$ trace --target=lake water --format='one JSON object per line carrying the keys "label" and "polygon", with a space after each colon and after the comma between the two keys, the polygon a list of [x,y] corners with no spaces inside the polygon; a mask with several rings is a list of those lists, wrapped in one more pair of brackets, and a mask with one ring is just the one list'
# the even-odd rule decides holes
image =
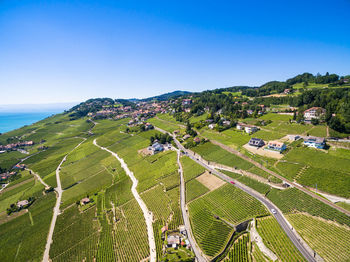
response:
{"label": "lake water", "polygon": [[29,125],[36,122],[41,120],[54,114],[62,112],[63,110],[61,111],[37,112],[21,112],[23,113],[18,112],[14,113],[6,112],[0,112],[0,133],[4,133],[21,127],[25,125]]}

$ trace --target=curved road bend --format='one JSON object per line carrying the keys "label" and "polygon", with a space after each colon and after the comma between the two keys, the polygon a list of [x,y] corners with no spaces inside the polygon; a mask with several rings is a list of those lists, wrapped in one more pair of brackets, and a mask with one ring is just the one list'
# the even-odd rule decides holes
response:
{"label": "curved road bend", "polygon": [[236,155],[245,160],[248,161],[259,168],[272,175],[282,180],[287,182],[287,183],[292,185],[305,193],[318,200],[328,205],[349,216],[350,216],[350,211],[346,210],[335,204],[330,201],[329,200],[319,196],[303,187],[287,179],[268,169],[262,165],[245,155],[234,149],[219,142],[215,140],[209,140],[215,145],[219,146],[225,150]]}
{"label": "curved road bend", "polygon": [[110,153],[120,162],[122,167],[131,179],[133,183],[131,190],[136,200],[141,208],[143,212],[147,227],[148,237],[150,249],[150,262],[156,262],[156,247],[153,229],[152,222],[153,224],[153,217],[152,212],[149,211],[146,205],[138,193],[136,189],[137,187],[138,181],[134,175],[129,169],[127,165],[122,158],[121,158],[114,152],[104,147],[98,145],[96,141],[96,139],[94,139],[93,144],[101,149],[106,151]]}
{"label": "curved road bend", "polygon": [[[306,259],[306,260],[310,262],[314,262],[318,261],[313,257],[313,252],[310,247],[306,247],[303,245],[307,245],[289,225],[288,221],[286,219],[283,215],[281,211],[268,199],[259,193],[252,189],[244,185],[222,173],[212,168],[205,163],[201,161],[191,154],[187,154],[187,156],[204,167],[205,168],[225,181],[249,194],[258,200],[267,207],[270,213],[274,216],[281,227],[295,246]],[[183,152],[188,152],[188,150],[184,148],[180,142],[171,134],[173,138],[179,149],[185,151]],[[273,214],[271,211],[271,209],[275,209],[277,213]],[[233,180],[235,184],[230,183]],[[161,129],[157,128],[160,132]],[[167,131],[162,130],[163,132]]]}
{"label": "curved road bend", "polygon": [[196,257],[198,261],[199,262],[207,262],[208,260],[203,253],[199,247],[198,247],[193,235],[189,218],[186,206],[185,189],[185,185],[183,173],[183,169],[180,161],[180,157],[181,153],[180,150],[176,149],[177,153],[177,160],[179,168],[180,178],[180,203],[183,217],[184,223],[187,233],[188,239],[191,245]]}
{"label": "curved road bend", "polygon": [[53,210],[53,215],[48,235],[42,262],[48,262],[49,260],[49,255],[50,249],[52,242],[53,234],[57,218],[57,217],[60,213],[60,207],[62,196],[63,191],[61,185],[60,176],[59,172],[60,174],[61,165],[65,162],[68,155],[77,148],[84,142],[87,140],[84,137],[82,142],[81,142],[75,147],[67,154],[64,157],[58,166],[56,170],[56,174],[57,188],[56,186],[55,190],[57,193],[57,198],[55,206]]}

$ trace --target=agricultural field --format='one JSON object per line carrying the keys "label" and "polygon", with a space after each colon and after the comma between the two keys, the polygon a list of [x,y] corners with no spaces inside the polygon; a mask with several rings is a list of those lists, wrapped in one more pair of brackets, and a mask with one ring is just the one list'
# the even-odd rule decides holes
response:
{"label": "agricultural field", "polygon": [[[315,187],[316,183],[319,190],[347,198],[350,197],[349,183],[350,179],[350,160],[345,153],[343,158],[341,153],[336,152],[340,149],[333,150],[329,153],[310,148],[299,147],[295,147],[287,153],[284,159],[289,162],[298,164],[299,170],[297,174],[295,170],[293,171],[290,164],[278,164],[277,166],[286,177],[293,177],[298,182],[306,186]],[[299,168],[306,166],[303,170]]]}
{"label": "agricultural field", "polygon": [[251,261],[250,254],[250,245],[249,233],[241,235],[238,239],[234,241],[233,245],[229,251],[226,258],[222,261],[227,262],[249,262]]}
{"label": "agricultural field", "polygon": [[244,221],[259,215],[267,214],[266,208],[257,200],[246,193],[235,187],[231,185],[227,184],[223,186],[190,203],[189,207],[191,208],[197,206],[206,207],[212,214],[220,217],[228,221],[233,224],[238,224]]}
{"label": "agricultural field", "polygon": [[45,246],[52,215],[52,210],[56,200],[54,192],[43,196],[42,193],[40,198],[36,199],[34,203],[29,207],[27,212],[5,223],[0,225],[0,243],[1,247],[0,252],[0,261],[41,261]]}
{"label": "agricultural field", "polygon": [[197,180],[196,179],[192,179],[186,183],[186,201],[187,203],[195,199],[208,192],[210,190]]}
{"label": "agricultural field", "polygon": [[243,132],[232,129],[228,129],[224,131],[220,132],[215,131],[207,128],[203,128],[200,132],[201,134],[202,135],[210,140],[215,140],[220,142],[221,143],[234,148],[236,149],[241,148],[244,144],[248,143],[251,137],[247,134]]}
{"label": "agricultural field", "polygon": [[233,167],[244,170],[247,170],[253,166],[252,164],[245,160],[233,154],[232,154],[218,146],[213,144],[209,142],[205,143],[197,146],[192,149],[193,151],[201,156],[206,160],[209,161],[214,162],[228,166]]}
{"label": "agricultural field", "polygon": [[26,155],[21,153],[17,151],[8,151],[5,153],[0,154],[0,168],[1,168],[5,170],[11,170],[11,168],[17,164],[21,159],[26,157]]}
{"label": "agricultural field", "polygon": [[[57,141],[54,145],[47,150],[33,156],[22,162],[27,165],[31,169],[35,172],[39,174],[41,178],[46,179],[50,174],[54,172],[59,164],[62,160],[64,156],[74,149],[74,147],[78,145],[82,140],[81,138],[69,138],[61,141]],[[56,185],[51,185],[54,186]]]}
{"label": "agricultural field", "polygon": [[76,205],[75,205],[63,211],[63,214],[58,217],[53,237],[53,242],[50,251],[50,258],[54,261],[76,261],[84,259],[91,262],[96,255],[97,249],[97,242],[100,234],[98,231],[98,224],[96,220],[94,220],[95,216],[96,208],[94,207],[91,208],[82,213],[78,209]]}
{"label": "agricultural field", "polygon": [[172,133],[176,130],[180,130],[182,129],[180,125],[176,123],[165,120],[160,119],[156,118],[152,118],[148,120],[148,122],[159,128],[169,132]]}
{"label": "agricultural field", "polygon": [[187,156],[183,156],[180,160],[182,165],[184,174],[184,178],[185,182],[187,182],[195,178],[205,172],[205,168],[194,161],[188,157]]}
{"label": "agricultural field", "polygon": [[24,173],[23,177],[10,183],[0,194],[0,213],[2,212],[6,213],[6,209],[10,207],[11,204],[14,204],[21,200],[29,199],[27,198],[32,197],[40,197],[42,194],[43,189],[44,191],[44,186],[37,180],[31,175],[29,175],[26,171],[21,173]]}
{"label": "agricultural field", "polygon": [[299,213],[291,214],[287,216],[288,219],[303,239],[307,242],[310,247],[326,261],[332,261],[336,262],[341,261],[350,261],[350,252],[349,248],[350,236],[350,227],[340,225],[336,223],[332,222],[305,214]]}
{"label": "agricultural field", "polygon": [[259,218],[256,220],[257,228],[259,234],[262,238],[265,245],[273,252],[278,256],[281,261],[306,261],[304,258],[289,239],[276,220],[273,217],[269,216],[267,217]]}
{"label": "agricultural field", "polygon": [[237,179],[240,182],[253,189],[260,193],[265,195],[266,194],[270,191],[271,187],[268,185],[260,182],[249,177],[245,176],[242,176]]}
{"label": "agricultural field", "polygon": [[210,257],[213,257],[218,254],[222,251],[230,237],[233,233],[233,228],[229,226],[225,223],[215,218],[214,217],[211,211],[204,207],[204,208],[199,205],[190,205],[190,209],[191,225],[194,236],[198,244],[206,255]]}
{"label": "agricultural field", "polygon": [[[227,221],[233,224],[239,224],[239,223],[259,215],[267,214],[267,210],[265,208],[260,202],[244,192],[230,185],[227,184],[193,201],[189,205],[190,218],[194,236],[201,247],[208,256],[215,256],[223,249],[227,242],[229,237],[233,233],[233,229],[224,221]],[[219,219],[215,218],[216,215]]]}
{"label": "agricultural field", "polygon": [[[281,211],[286,214],[295,212],[296,211],[302,212],[306,212],[314,216],[321,217],[327,220],[334,221],[344,225],[350,226],[350,219],[348,216],[333,208],[299,190],[295,188],[292,188],[284,190],[271,189],[267,196],[274,204],[276,204]],[[294,201],[297,199],[299,201]]]}

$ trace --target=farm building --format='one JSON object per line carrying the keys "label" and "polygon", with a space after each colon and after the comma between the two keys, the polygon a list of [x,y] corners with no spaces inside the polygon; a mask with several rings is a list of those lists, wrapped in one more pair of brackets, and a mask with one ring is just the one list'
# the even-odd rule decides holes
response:
{"label": "farm building", "polygon": [[251,138],[248,144],[251,146],[257,147],[261,147],[265,145],[264,141],[262,139],[256,138]]}
{"label": "farm building", "polygon": [[183,136],[184,141],[185,140],[191,137],[189,134],[185,134],[187,135]]}
{"label": "farm building", "polygon": [[211,129],[214,129],[215,128],[215,124],[210,124],[207,126]]}
{"label": "farm building", "polygon": [[301,137],[298,135],[288,135],[288,139],[291,141],[296,141],[300,139]]}
{"label": "farm building", "polygon": [[177,235],[169,235],[167,238],[167,243],[168,247],[177,247],[180,243],[180,237]]}
{"label": "farm building", "polygon": [[315,137],[309,136],[304,139],[304,145],[315,148],[322,149],[325,147],[325,139],[320,137]]}
{"label": "farm building", "polygon": [[82,206],[83,205],[90,203],[90,199],[86,197],[87,198],[84,198],[80,201]]}
{"label": "farm building", "polygon": [[313,107],[304,111],[304,117],[306,121],[311,121],[311,119],[318,119],[326,113],[326,110],[320,107]]}
{"label": "farm building", "polygon": [[153,154],[157,154],[156,153],[164,151],[164,146],[158,142],[156,142],[151,145],[153,146],[148,147],[148,150],[152,152]]}
{"label": "farm building", "polygon": [[282,142],[276,141],[269,141],[267,147],[265,147],[265,149],[281,152],[285,150],[286,149],[286,145]]}
{"label": "farm building", "polygon": [[24,207],[24,206],[28,205],[29,201],[28,203],[28,200],[21,200],[23,201],[18,201],[17,203],[17,207],[20,208]]}
{"label": "farm building", "polygon": [[238,123],[236,126],[237,129],[239,130],[243,130],[247,133],[250,134],[255,132],[258,131],[258,127],[254,126],[255,125],[250,125],[242,123]]}

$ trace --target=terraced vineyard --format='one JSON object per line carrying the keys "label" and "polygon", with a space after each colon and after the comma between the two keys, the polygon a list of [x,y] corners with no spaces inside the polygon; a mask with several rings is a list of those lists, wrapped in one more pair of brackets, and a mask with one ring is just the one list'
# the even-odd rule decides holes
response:
{"label": "terraced vineyard", "polygon": [[198,205],[195,205],[190,207],[191,224],[193,232],[197,242],[206,255],[213,257],[219,253],[223,249],[232,233],[233,233],[233,228],[230,227],[225,223],[215,218],[214,217],[211,211]]}
{"label": "terraced vineyard", "polygon": [[85,259],[88,261],[92,261],[95,256],[96,258],[97,246],[100,233],[98,231],[98,224],[95,218],[96,207],[91,208],[82,213],[81,214],[76,206],[72,206],[64,211],[62,215],[58,216],[57,222],[53,237],[53,243],[50,250],[50,257],[54,261],[75,261]]}
{"label": "terraced vineyard", "polygon": [[223,186],[190,203],[189,208],[194,208],[199,207],[206,208],[211,211],[212,214],[223,218],[234,224],[238,224],[246,220],[254,217],[260,215],[268,214],[268,212],[264,206],[257,200],[239,189],[228,184]]}
{"label": "terraced vineyard", "polygon": [[241,236],[234,242],[234,243],[227,255],[227,257],[222,261],[227,262],[249,262],[251,261],[250,254],[250,243],[249,234],[245,234]]}
{"label": "terraced vineyard", "polygon": [[305,241],[309,244],[312,249],[316,252],[326,261],[338,262],[343,261],[350,261],[350,251],[349,247],[350,239],[350,227],[346,226],[339,225],[339,224],[305,214],[291,214],[286,216],[293,226]]}
{"label": "terraced vineyard", "polygon": [[55,194],[51,193],[44,196],[42,195],[40,190],[41,197],[35,201],[33,205],[29,207],[28,212],[12,219],[8,222],[0,225],[0,261],[13,261],[15,257],[19,261],[28,261],[32,260],[41,261],[46,242],[47,234],[51,220],[53,207],[55,203]]}
{"label": "terraced vineyard", "polygon": [[194,235],[197,241],[204,251],[209,256],[215,256],[224,248],[229,237],[233,232],[233,228],[227,225],[221,218],[233,224],[237,224],[241,222],[256,216],[267,214],[267,211],[261,203],[244,192],[230,185],[225,185],[195,200],[189,204],[190,217]]}
{"label": "terraced vineyard", "polygon": [[306,261],[293,244],[289,239],[278,223],[274,218],[269,216],[269,217],[260,218],[256,220],[257,225],[257,229],[259,234],[262,238],[265,245],[280,258],[281,261]]}

